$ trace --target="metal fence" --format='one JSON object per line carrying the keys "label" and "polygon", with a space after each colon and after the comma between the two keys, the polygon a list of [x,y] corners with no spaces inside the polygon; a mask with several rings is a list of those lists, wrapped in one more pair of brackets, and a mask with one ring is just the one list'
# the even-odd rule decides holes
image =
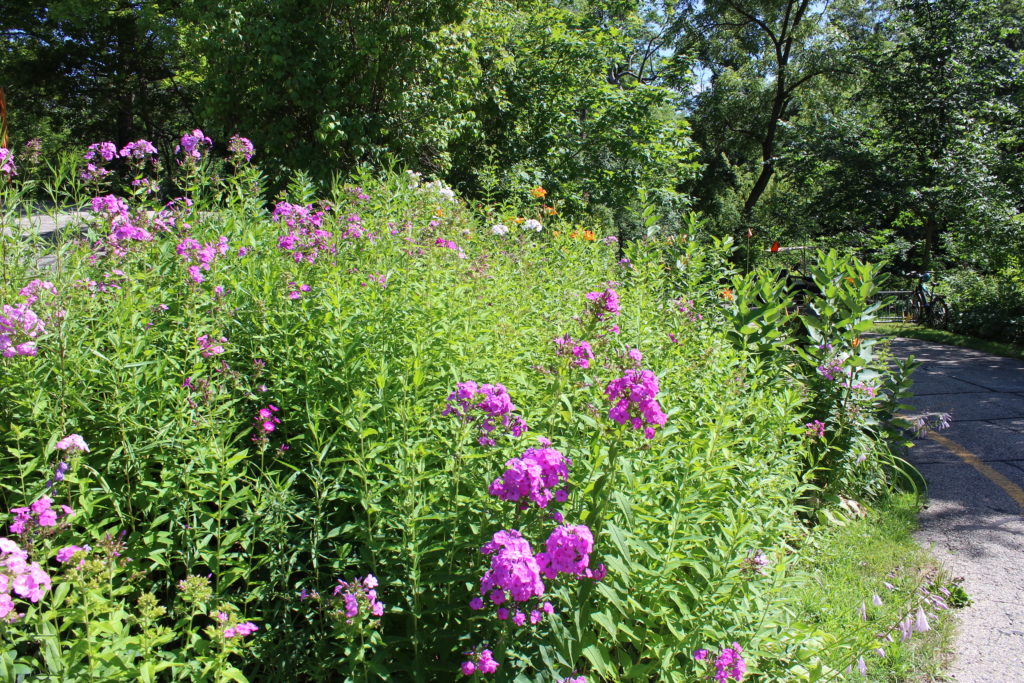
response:
{"label": "metal fence", "polygon": [[888,291],[881,291],[873,298],[871,304],[880,301],[885,303],[876,314],[876,320],[880,322],[913,322],[911,306],[914,290],[890,290]]}

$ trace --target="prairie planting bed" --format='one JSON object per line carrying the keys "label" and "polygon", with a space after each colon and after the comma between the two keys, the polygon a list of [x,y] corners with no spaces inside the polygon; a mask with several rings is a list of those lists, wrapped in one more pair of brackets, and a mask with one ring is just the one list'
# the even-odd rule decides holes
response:
{"label": "prairie planting bed", "polygon": [[901,372],[889,377],[863,333],[870,327],[875,268],[824,253],[814,276],[824,292],[798,320],[781,280],[731,275],[728,243],[680,238],[626,244],[554,217],[540,189],[518,206],[471,208],[446,187],[406,173],[364,174],[324,190],[300,177],[269,207],[244,145],[214,174],[201,136],[186,143],[174,202],[147,200],[146,151],[124,153],[139,182],[104,188],[103,148],[94,145],[84,181],[72,174],[47,185],[56,201],[67,191],[92,206],[85,237],[57,236],[55,267],[39,273],[32,237],[18,234],[13,217],[27,187],[5,182],[0,333],[0,513],[9,511],[0,548],[0,674],[10,680],[349,680],[444,681],[465,677],[528,681],[827,680],[855,669],[923,603],[913,581],[900,586],[893,618],[835,634],[803,622],[790,603],[798,578],[791,570],[813,521],[835,519],[850,500],[882,493],[906,472],[888,446],[897,433],[890,417],[907,383]]}

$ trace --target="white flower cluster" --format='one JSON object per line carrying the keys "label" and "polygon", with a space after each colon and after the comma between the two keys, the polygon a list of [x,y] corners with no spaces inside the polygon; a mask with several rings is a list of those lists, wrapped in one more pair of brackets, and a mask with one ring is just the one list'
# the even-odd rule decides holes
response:
{"label": "white flower cluster", "polygon": [[523,229],[528,231],[539,232],[542,230],[542,226],[541,222],[535,219],[530,219],[525,221],[522,225]]}
{"label": "white flower cluster", "polygon": [[492,233],[499,236],[508,234],[509,228],[505,225],[500,223],[494,225],[491,229]]}

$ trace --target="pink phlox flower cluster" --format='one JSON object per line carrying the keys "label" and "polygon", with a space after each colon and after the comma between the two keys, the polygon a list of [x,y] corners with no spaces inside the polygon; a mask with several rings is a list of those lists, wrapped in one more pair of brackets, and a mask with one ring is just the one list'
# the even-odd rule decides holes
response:
{"label": "pink phlox flower cluster", "polygon": [[228,639],[234,638],[236,637],[243,638],[257,631],[259,627],[251,622],[242,622],[234,625],[226,627],[223,631],[223,636]]}
{"label": "pink phlox flower cluster", "polygon": [[456,252],[460,259],[466,259],[467,257],[464,251],[460,248],[456,242],[439,237],[435,241],[435,246],[447,249]]}
{"label": "pink phlox flower cluster", "polygon": [[153,218],[152,223],[154,228],[161,232],[169,232],[178,228],[186,232],[191,229],[191,225],[184,220],[192,213],[193,201],[186,197],[180,197],[170,200]]}
{"label": "pink phlox flower cluster", "polygon": [[466,676],[471,676],[477,673],[487,675],[495,673],[498,667],[498,662],[493,659],[493,652],[489,649],[481,649],[483,650],[466,652],[467,660],[462,663],[460,667],[461,673]]}
{"label": "pink phlox flower cluster", "polygon": [[83,157],[84,160],[91,161],[98,156],[104,161],[108,162],[116,158],[118,153],[116,145],[112,142],[107,141],[105,142],[93,143],[88,148]]}
{"label": "pink phlox flower cluster", "polygon": [[874,398],[877,394],[877,387],[861,382],[855,382],[847,381],[842,385],[845,387],[862,393],[870,398]]}
{"label": "pink phlox flower cluster", "polygon": [[638,349],[630,349],[627,354],[630,360],[639,365],[643,361],[643,356],[642,352]]}
{"label": "pink phlox flower cluster", "polygon": [[124,200],[111,194],[106,196],[94,197],[91,201],[91,207],[93,212],[99,214],[105,214],[110,218],[128,214],[128,205]]}
{"label": "pink phlox flower cluster", "polygon": [[56,442],[54,447],[56,450],[89,452],[89,448],[83,437],[77,434],[71,434]]}
{"label": "pink phlox flower cluster", "polygon": [[575,676],[559,679],[558,683],[587,683],[586,678],[581,675],[579,676]]}
{"label": "pink phlox flower cluster", "polygon": [[4,305],[0,314],[0,355],[5,358],[9,358],[17,356],[35,356],[37,351],[35,339],[46,332],[46,327],[44,322],[30,307],[28,303],[22,303],[15,306]]}
{"label": "pink phlox flower cluster", "polygon": [[455,391],[448,396],[447,405],[442,414],[446,415],[453,414],[467,422],[480,419],[480,435],[477,441],[482,445],[490,446],[495,444],[492,434],[499,424],[515,437],[520,436],[529,429],[523,418],[511,414],[516,410],[505,387],[499,383],[478,385],[473,381],[458,383]]}
{"label": "pink phlox flower cluster", "polygon": [[606,574],[606,568],[601,564],[595,571],[589,568],[590,553],[593,549],[593,537],[588,525],[560,525],[552,532],[546,542],[546,551],[537,554],[536,559],[543,576],[548,579],[555,579],[560,572],[583,578],[592,578],[600,581]]}
{"label": "pink phlox flower cluster", "polygon": [[324,216],[324,211],[313,212],[313,205],[302,206],[280,201],[275,207],[272,217],[275,222],[284,222],[289,228],[289,233],[278,238],[278,249],[291,252],[296,263],[303,262],[314,263],[321,252],[336,253],[336,247],[331,242],[334,234],[321,228]]}
{"label": "pink phlox flower cluster", "polygon": [[603,320],[608,314],[615,315],[620,315],[620,308],[619,299],[617,293],[614,289],[609,288],[603,291],[598,291],[590,292],[585,295],[587,300],[593,302],[588,309],[598,320]]}
{"label": "pink phlox flower cluster", "polygon": [[265,407],[260,409],[257,414],[253,419],[254,423],[263,433],[263,435],[267,435],[274,431],[282,421],[274,415],[279,412],[279,408],[272,404],[269,404]]}
{"label": "pink phlox flower cluster", "polygon": [[20,616],[16,611],[11,593],[36,604],[52,586],[51,578],[37,562],[29,562],[28,553],[12,540],[0,537],[0,618],[11,623]]}
{"label": "pink phlox flower cluster", "polygon": [[186,238],[176,246],[176,253],[182,258],[184,262],[192,264],[188,268],[189,275],[197,284],[202,283],[205,279],[202,271],[210,271],[213,263],[220,256],[226,255],[228,251],[228,238],[221,235],[217,244],[205,243],[201,244],[193,238]]}
{"label": "pink phlox flower cluster", "polygon": [[229,140],[227,148],[229,152],[236,161],[243,160],[246,162],[250,161],[255,152],[253,143],[248,139],[235,133]]}
{"label": "pink phlox flower cluster", "polygon": [[295,300],[300,299],[303,293],[307,293],[311,291],[311,286],[307,284],[298,284],[295,282],[288,282],[289,286],[293,288],[288,294],[288,298]]}
{"label": "pink phlox flower cluster", "polygon": [[825,424],[819,420],[813,420],[815,421],[809,422],[804,425],[806,429],[805,434],[809,436],[813,436],[819,438],[824,438],[825,430]]}
{"label": "pink phlox flower cluster", "polygon": [[376,273],[371,275],[367,281],[360,283],[361,286],[365,287],[371,284],[376,284],[383,288],[387,288],[387,279],[386,275],[380,273]]}
{"label": "pink phlox flower cluster", "polygon": [[684,301],[681,298],[677,303],[677,305],[679,312],[687,317],[690,322],[697,322],[703,319],[703,315],[695,311],[695,304],[692,299]]}
{"label": "pink phlox flower cluster", "polygon": [[347,187],[346,190],[353,198],[357,202],[364,202],[369,200],[370,196],[364,192],[362,187]]}
{"label": "pink phlox flower cluster", "polygon": [[12,151],[5,147],[0,147],[0,174],[10,178],[18,174],[14,161],[14,155]]}
{"label": "pink phlox flower cluster", "polygon": [[586,341],[581,340],[577,341],[567,334],[562,337],[558,337],[554,341],[558,348],[558,354],[562,355],[567,351],[575,358],[572,363],[575,366],[584,369],[588,369],[591,363],[595,358],[591,345]]}
{"label": "pink phlox flower cluster", "polygon": [[360,613],[360,609],[374,617],[381,617],[384,612],[384,604],[379,601],[377,592],[378,582],[374,575],[370,574],[361,579],[357,577],[350,582],[339,579],[333,591],[333,595],[342,599],[346,623],[351,624]]}
{"label": "pink phlox flower cluster", "polygon": [[90,144],[82,159],[87,162],[85,168],[81,171],[80,176],[83,180],[90,181],[102,179],[111,172],[103,167],[103,163],[109,162],[116,158],[118,154],[117,146],[111,141]]}
{"label": "pink phlox flower cluster", "polygon": [[646,438],[651,439],[655,434],[654,425],[661,426],[667,422],[667,416],[662,410],[657,400],[659,389],[657,376],[649,370],[631,369],[626,371],[623,377],[610,381],[606,388],[606,393],[610,401],[616,402],[609,412],[609,418],[621,425],[629,422],[634,429],[642,429],[645,422],[648,426],[644,429]]}
{"label": "pink phlox flower cluster", "polygon": [[36,303],[40,297],[40,292],[47,292],[55,297],[57,296],[57,291],[55,287],[51,282],[37,279],[34,279],[19,291],[19,295],[25,299],[24,303],[31,306]]}
{"label": "pink phlox flower cluster", "polygon": [[602,242],[607,245],[618,244],[618,239],[615,235],[610,235],[603,238]]}
{"label": "pink phlox flower cluster", "polygon": [[[21,535],[36,527],[42,528],[55,527],[58,521],[58,511],[52,508],[53,499],[43,495],[28,507],[22,507],[12,508],[10,511],[14,518],[9,527],[11,534]],[[60,505],[60,511],[64,517],[72,516],[75,512],[67,505]]]}
{"label": "pink phlox flower cluster", "polygon": [[91,200],[92,211],[97,214],[103,215],[110,224],[111,231],[107,238],[115,255],[122,256],[127,253],[126,248],[120,243],[126,241],[150,241],[154,238],[147,230],[135,224],[125,201],[113,195],[100,196]]}
{"label": "pink phlox flower cluster", "polygon": [[[222,354],[226,351],[223,346],[214,342],[216,341],[208,335],[202,335],[197,338],[197,343],[201,350],[201,354],[204,358],[208,358]],[[228,342],[227,338],[222,336],[219,341],[223,343]]]}
{"label": "pink phlox flower cluster", "polygon": [[834,358],[816,367],[818,374],[828,381],[833,381],[838,377],[844,374],[843,367],[843,361],[839,358]]}
{"label": "pink phlox flower cluster", "polygon": [[481,579],[480,595],[487,597],[495,605],[500,606],[509,599],[520,604],[543,595],[545,588],[541,575],[541,569],[527,540],[516,530],[503,530],[495,533],[490,541],[481,547],[481,554],[492,555],[490,568]]}
{"label": "pink phlox flower cluster", "polygon": [[205,151],[212,147],[212,140],[199,129],[194,129],[191,133],[187,133],[180,138],[180,145],[175,147],[175,154],[183,151],[186,157],[197,161],[201,159]]}
{"label": "pink phlox flower cluster", "polygon": [[150,156],[158,154],[157,150],[151,142],[144,139],[140,139],[136,141],[127,143],[119,152],[119,156],[123,158],[131,158],[137,160],[143,160]]}
{"label": "pink phlox flower cluster", "polygon": [[80,555],[77,567],[81,569],[85,563],[84,555],[92,549],[88,546],[84,546],[70,545],[60,549],[55,556],[58,563],[65,564],[72,560],[76,555]]}
{"label": "pink phlox flower cluster", "polygon": [[352,213],[348,215],[346,219],[346,227],[344,231],[341,235],[341,238],[347,240],[357,240],[365,238],[371,242],[375,241],[377,238],[375,234],[365,229],[362,223],[361,215]]}
{"label": "pink phlox flower cluster", "polygon": [[731,648],[725,648],[722,652],[716,659],[714,663],[716,671],[714,677],[715,683],[724,683],[729,680],[742,681],[746,671],[746,664],[742,656],[743,651],[739,644],[734,642]]}
{"label": "pink phlox flower cluster", "polygon": [[[506,470],[501,477],[494,480],[489,487],[489,494],[512,503],[530,499],[540,508],[546,508],[552,499],[562,502],[568,497],[565,487],[554,493],[552,489],[568,482],[568,471],[571,461],[555,448],[529,448],[519,457],[508,460],[505,464]],[[525,509],[526,503],[522,502],[521,507]]]}
{"label": "pink phlox flower cluster", "polygon": [[742,568],[746,573],[764,576],[766,573],[766,568],[769,566],[770,562],[766,555],[760,550],[756,550],[748,553],[747,557],[742,561]]}

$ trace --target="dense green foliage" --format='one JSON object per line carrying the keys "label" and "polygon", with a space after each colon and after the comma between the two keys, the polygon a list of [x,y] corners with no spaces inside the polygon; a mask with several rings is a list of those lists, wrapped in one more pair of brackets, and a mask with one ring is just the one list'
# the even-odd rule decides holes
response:
{"label": "dense green foliage", "polygon": [[[691,653],[741,643],[752,680],[818,680],[876,645],[875,634],[828,634],[794,621],[786,606],[793,549],[803,540],[808,515],[834,518],[842,495],[867,495],[902,475],[885,434],[905,380],[887,374],[865,339],[876,268],[823,252],[815,275],[823,292],[797,316],[775,274],[730,276],[730,243],[652,239],[628,245],[623,263],[613,242],[552,219],[540,233],[511,220],[539,200],[527,196],[503,218],[513,232],[499,235],[442,186],[400,172],[319,190],[302,175],[289,185],[288,199],[300,207],[324,197],[329,206],[311,259],[294,257],[292,237],[305,223],[280,204],[272,217],[258,200],[259,172],[242,163],[217,174],[206,160],[182,165],[196,205],[147,214],[138,194],[119,214],[112,196],[95,202],[84,240],[64,232],[56,239],[52,293],[34,281],[41,242],[15,228],[23,184],[4,185],[3,293],[6,318],[33,309],[47,327],[9,330],[12,345],[29,339],[34,348],[0,360],[0,502],[5,510],[36,504],[47,494],[76,514],[11,534],[53,575],[54,587],[37,602],[17,601],[26,616],[4,629],[0,666],[7,676],[47,672],[67,680],[173,679],[178,680],[451,680],[469,650],[487,647],[501,663],[496,680],[547,681],[577,672],[598,680],[690,680],[708,666]],[[500,529],[519,529],[538,552],[555,525],[553,511],[594,533],[591,569],[607,568],[607,577],[545,579],[554,615],[519,628],[469,606],[490,559],[479,550]],[[521,509],[487,492],[506,464],[542,437],[571,459],[566,502]],[[468,380],[504,384],[531,430],[517,437],[497,431],[493,447],[478,442],[479,425],[443,413],[449,393]],[[654,372],[666,420],[649,435],[611,419],[610,384],[640,368]],[[378,577],[382,614],[347,620],[332,587],[368,573]],[[591,343],[592,362],[553,341],[566,335]],[[88,452],[56,449],[69,432],[84,436]],[[56,199],[79,186],[71,173],[48,186]],[[91,547],[70,558],[54,559],[69,544]],[[123,237],[127,225],[148,230],[152,239]],[[241,623],[259,626],[255,635],[227,635]],[[615,307],[586,293],[619,292]]]}

